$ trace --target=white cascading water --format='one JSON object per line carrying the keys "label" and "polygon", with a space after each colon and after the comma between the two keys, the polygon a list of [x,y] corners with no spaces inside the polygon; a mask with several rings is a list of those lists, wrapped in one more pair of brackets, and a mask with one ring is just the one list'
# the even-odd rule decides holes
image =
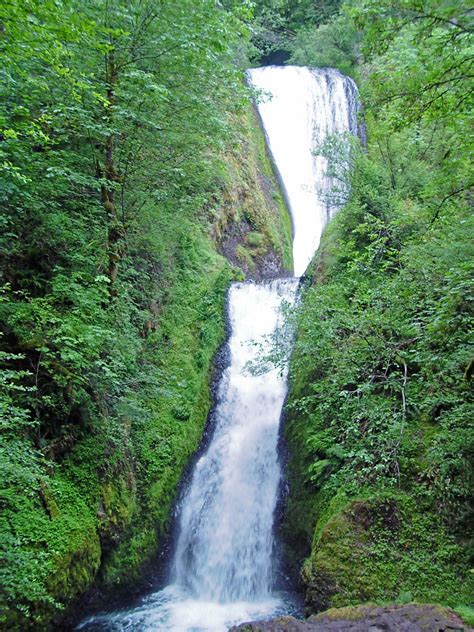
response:
{"label": "white cascading water", "polygon": [[325,194],[330,192],[334,183],[326,174],[327,162],[323,156],[313,153],[327,137],[338,133],[347,132],[357,135],[358,92],[354,81],[333,69],[313,69],[305,67],[288,66],[284,67],[264,67],[247,71],[251,83],[265,94],[273,95],[257,104],[266,134],[269,147],[285,188],[293,222],[294,238],[293,242],[294,274],[298,277],[302,276],[317,249],[324,226],[340,207],[327,203]]}
{"label": "white cascading water", "polygon": [[299,280],[316,250],[323,227],[336,209],[323,202],[319,194],[332,185],[325,175],[325,159],[312,154],[314,149],[330,133],[346,131],[356,134],[357,91],[353,81],[330,69],[318,70],[296,67],[266,67],[249,71],[249,79],[254,86],[273,95],[273,99],[261,102],[258,106],[272,155],[285,189],[293,220],[295,278],[258,283],[234,283],[229,292],[228,313],[231,329],[229,344],[230,364],[220,377],[215,413],[215,426],[210,444],[195,466],[190,482],[179,503],[179,532],[171,570],[172,579],[167,587],[143,599],[136,608],[92,617],[80,624],[77,629],[189,632],[223,632],[233,624],[288,611],[285,598],[274,592],[273,559],[273,516],[277,500],[280,472],[277,454],[278,428],[286,390],[286,375],[271,367],[263,374],[250,372],[248,366],[266,354],[275,332],[285,332],[283,305],[290,306],[295,302]]}
{"label": "white cascading water", "polygon": [[191,485],[184,499],[181,514],[181,529],[174,561],[176,582],[209,601],[226,602],[269,598],[272,587],[273,512],[276,503],[279,477],[277,446],[279,421],[286,392],[286,379],[274,368],[261,375],[250,374],[248,368],[269,345],[271,334],[282,327],[280,306],[283,300],[290,304],[294,299],[297,279],[283,279],[265,283],[236,283],[230,289],[228,307],[231,328],[230,349],[230,365],[220,379],[214,438],[207,451],[196,464]]}

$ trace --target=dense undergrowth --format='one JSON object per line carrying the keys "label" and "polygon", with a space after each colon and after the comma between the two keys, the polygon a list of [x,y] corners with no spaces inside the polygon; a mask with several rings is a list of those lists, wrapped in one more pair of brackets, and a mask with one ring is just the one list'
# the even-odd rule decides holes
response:
{"label": "dense undergrowth", "polygon": [[[305,560],[302,573],[309,611],[369,601],[430,601],[458,607],[471,602],[473,584],[472,561],[472,402],[473,228],[468,119],[472,106],[472,82],[468,71],[472,37],[463,3],[392,4],[363,1],[343,5],[341,12],[324,27],[302,30],[294,42],[295,61],[336,65],[358,77],[365,112],[368,146],[343,153],[336,138],[320,149],[329,159],[329,169],[339,182],[330,198],[351,183],[350,199],[327,228],[318,253],[308,273],[297,323],[297,338],[291,363],[286,432],[291,447],[289,504],[284,528],[292,557]],[[327,41],[342,31],[347,37],[335,53]]]}
{"label": "dense undergrowth", "polygon": [[[472,220],[467,209],[460,209],[455,222],[451,216],[430,229],[430,216],[422,220],[420,208],[415,217],[404,210],[383,223],[397,247],[391,247],[360,204],[355,186],[351,201],[327,230],[317,260],[314,286],[305,291],[292,364],[287,433],[296,455],[291,468],[292,491],[288,520],[293,540],[312,545],[312,553],[304,568],[310,606],[319,608],[371,600],[415,599],[456,605],[469,601],[471,581],[469,540],[472,445],[472,388],[466,374],[471,358],[468,321],[472,316],[472,271],[467,263],[472,256]],[[355,235],[350,245],[349,231]]]}

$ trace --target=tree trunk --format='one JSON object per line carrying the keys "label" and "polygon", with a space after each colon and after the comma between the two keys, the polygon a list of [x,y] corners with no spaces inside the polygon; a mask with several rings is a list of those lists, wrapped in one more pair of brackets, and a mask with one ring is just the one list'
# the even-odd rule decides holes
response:
{"label": "tree trunk", "polygon": [[[115,137],[111,131],[105,142],[104,149],[104,168],[97,164],[98,177],[103,179],[101,187],[101,202],[106,213],[107,223],[107,252],[108,264],[107,275],[110,281],[109,288],[110,298],[116,296],[115,284],[118,273],[119,263],[124,253],[124,226],[118,217],[115,200],[115,183],[120,182],[120,176],[116,171],[114,163]],[[106,55],[107,107],[107,120],[109,127],[113,126],[113,110],[116,100],[116,88],[118,80],[118,71],[113,51]]]}

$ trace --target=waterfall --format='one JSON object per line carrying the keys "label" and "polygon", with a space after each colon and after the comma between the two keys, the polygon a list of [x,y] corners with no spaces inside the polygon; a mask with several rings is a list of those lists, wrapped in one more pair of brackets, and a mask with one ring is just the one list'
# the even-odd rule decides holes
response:
{"label": "waterfall", "polygon": [[267,142],[284,187],[293,222],[294,237],[293,242],[294,274],[298,277],[303,275],[318,246],[323,228],[340,205],[325,199],[335,183],[326,174],[328,161],[322,156],[314,153],[327,137],[345,131],[357,135],[357,116],[358,106],[357,89],[353,80],[332,69],[315,69],[294,66],[278,67],[271,66],[249,70],[248,76],[251,83],[262,92],[262,100],[257,104],[267,138]]}
{"label": "waterfall", "polygon": [[331,133],[345,131],[357,133],[357,97],[354,83],[336,71],[289,67],[268,67],[249,71],[249,79],[258,89],[273,95],[272,99],[262,100],[258,107],[273,159],[283,184],[293,219],[295,278],[256,283],[234,283],[229,291],[228,312],[231,334],[228,342],[230,363],[220,378],[215,405],[215,425],[210,443],[196,464],[178,505],[178,529],[169,585],[145,598],[134,608],[92,617],[80,624],[77,629],[191,632],[223,632],[232,624],[286,612],[292,607],[284,595],[274,592],[273,516],[277,500],[280,471],[277,455],[278,428],[286,390],[286,373],[271,366],[257,372],[250,368],[269,351],[276,333],[285,335],[284,306],[291,309],[295,301],[299,280],[316,250],[323,227],[338,207],[321,198],[321,191],[327,191],[333,184],[326,176],[324,158],[314,155],[314,149]]}
{"label": "waterfall", "polygon": [[[297,279],[290,279],[258,284],[250,283],[235,283],[230,290],[228,307],[231,327],[230,347],[231,363],[220,380],[214,440],[196,465],[192,480],[183,502],[179,539],[175,559],[175,578],[177,583],[187,587],[192,593],[211,601],[225,602],[268,598],[272,588],[272,537],[273,513],[277,498],[279,471],[277,456],[278,426],[286,389],[286,378],[274,368],[262,374],[252,375],[247,368],[270,343],[269,337],[281,323],[281,305],[284,300],[290,305],[294,299]],[[255,345],[258,340],[264,345]]]}

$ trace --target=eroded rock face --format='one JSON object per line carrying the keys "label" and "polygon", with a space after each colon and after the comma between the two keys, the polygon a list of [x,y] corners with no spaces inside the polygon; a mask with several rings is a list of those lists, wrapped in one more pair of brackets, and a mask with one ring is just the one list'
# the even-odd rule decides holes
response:
{"label": "eroded rock face", "polygon": [[269,247],[266,236],[262,239],[262,244],[249,245],[249,236],[256,235],[263,236],[263,234],[252,231],[252,227],[247,221],[231,222],[221,238],[220,251],[231,264],[243,271],[247,280],[262,281],[293,276],[291,272],[285,269],[281,254]]}
{"label": "eroded rock face", "polygon": [[407,604],[380,607],[376,606],[362,606],[334,609],[315,615],[304,621],[299,620],[292,617],[279,617],[269,621],[245,623],[235,627],[231,628],[230,632],[472,632],[472,628],[464,624],[460,618],[451,611],[436,605]]}

